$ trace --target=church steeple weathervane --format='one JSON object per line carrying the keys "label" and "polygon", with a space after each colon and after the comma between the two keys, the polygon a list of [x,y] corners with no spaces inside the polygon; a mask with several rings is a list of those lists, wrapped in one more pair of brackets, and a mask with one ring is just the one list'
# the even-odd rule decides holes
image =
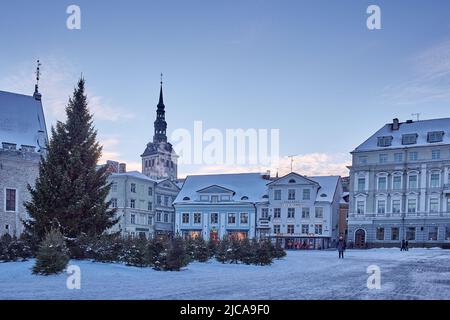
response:
{"label": "church steeple weathervane", "polygon": [[35,74],[36,74],[36,78],[35,91],[33,95],[33,97],[37,100],[41,100],[41,94],[39,92],[39,88],[40,72],[40,67],[41,65],[40,60],[37,60],[37,66]]}

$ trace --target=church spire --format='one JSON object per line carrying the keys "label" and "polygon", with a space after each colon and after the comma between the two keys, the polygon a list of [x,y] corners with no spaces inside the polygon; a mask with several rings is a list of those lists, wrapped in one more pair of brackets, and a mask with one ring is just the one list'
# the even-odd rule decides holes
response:
{"label": "church spire", "polygon": [[40,101],[41,99],[41,95],[39,92],[39,88],[40,72],[40,68],[41,64],[39,60],[37,60],[37,66],[35,74],[36,74],[36,79],[35,90],[33,96],[36,100]]}
{"label": "church spire", "polygon": [[157,107],[157,112],[156,119],[154,122],[154,134],[153,141],[154,143],[167,142],[167,138],[166,134],[167,124],[165,120],[165,106],[163,100],[163,90],[162,85],[163,83],[162,78],[163,74],[161,73],[160,89],[160,93],[159,100]]}

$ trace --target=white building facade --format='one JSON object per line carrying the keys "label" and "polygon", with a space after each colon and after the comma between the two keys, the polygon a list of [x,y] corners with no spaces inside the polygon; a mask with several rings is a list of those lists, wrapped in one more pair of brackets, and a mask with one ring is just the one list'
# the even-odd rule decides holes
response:
{"label": "white building facade", "polygon": [[352,164],[350,168],[350,196],[348,226],[348,238],[358,247],[398,246],[402,239],[409,241],[410,246],[450,246],[450,119],[441,119],[399,122],[396,118],[392,122],[384,126],[352,152]]}

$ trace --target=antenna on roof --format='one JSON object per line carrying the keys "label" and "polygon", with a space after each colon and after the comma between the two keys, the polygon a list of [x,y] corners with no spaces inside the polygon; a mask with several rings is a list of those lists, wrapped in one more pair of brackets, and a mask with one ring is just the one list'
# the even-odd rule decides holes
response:
{"label": "antenna on roof", "polygon": [[37,61],[37,66],[35,74],[36,74],[36,78],[35,91],[33,95],[33,97],[37,100],[41,100],[41,94],[39,92],[39,87],[38,89],[40,77],[40,68],[41,64],[39,58]]}
{"label": "antenna on roof", "polygon": [[287,156],[289,157],[291,162],[290,165],[290,170],[291,168],[290,172],[293,172],[293,164],[295,155],[290,155],[292,156]]}
{"label": "antenna on roof", "polygon": [[422,113],[412,113],[411,116],[416,117],[416,121],[419,121],[420,118],[420,114]]}

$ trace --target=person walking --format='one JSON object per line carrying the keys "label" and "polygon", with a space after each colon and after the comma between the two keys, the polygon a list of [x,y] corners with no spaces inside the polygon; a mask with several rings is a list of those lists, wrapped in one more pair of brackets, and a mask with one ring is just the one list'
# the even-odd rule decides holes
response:
{"label": "person walking", "polygon": [[337,247],[339,255],[339,259],[344,258],[344,252],[346,248],[346,243],[343,237],[341,236],[340,235],[337,245]]}
{"label": "person walking", "polygon": [[407,239],[405,242],[405,250],[408,251],[409,249],[409,243]]}
{"label": "person walking", "polygon": [[401,242],[401,251],[405,251],[406,249],[405,239],[404,238]]}

